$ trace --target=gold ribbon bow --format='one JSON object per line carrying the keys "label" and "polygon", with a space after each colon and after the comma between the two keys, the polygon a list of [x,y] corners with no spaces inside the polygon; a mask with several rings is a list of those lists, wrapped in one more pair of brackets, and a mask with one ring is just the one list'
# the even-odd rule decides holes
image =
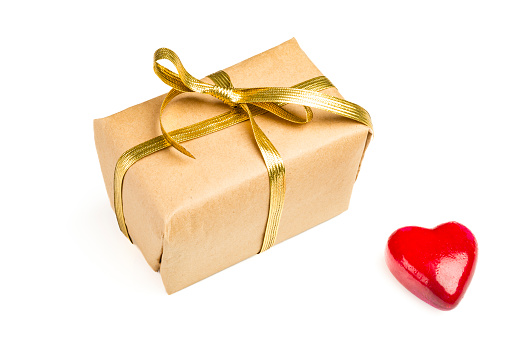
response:
{"label": "gold ribbon bow", "polygon": [[[234,88],[228,75],[223,70],[208,76],[216,85],[205,83],[195,78],[186,71],[177,55],[169,49],[161,48],[154,53],[154,71],[163,82],[172,87],[161,105],[159,118],[162,135],[135,146],[121,155],[116,164],[114,176],[114,199],[115,211],[121,231],[132,243],[123,213],[122,190],[124,176],[129,168],[140,159],[170,146],[193,159],[195,157],[179,143],[218,131],[247,120],[250,121],[255,139],[268,171],[270,191],[269,213],[263,242],[260,252],[267,250],[275,243],[285,196],[285,170],[282,157],[254,120],[254,116],[268,112],[288,121],[300,124],[309,122],[313,116],[311,107],[325,110],[364,124],[372,129],[371,119],[367,111],[360,106],[342,99],[319,92],[334,85],[324,76],[314,78],[291,87]],[[231,107],[229,111],[209,119],[168,133],[162,123],[162,113],[171,100],[183,92],[194,92],[210,95],[221,100]],[[306,119],[297,116],[282,108],[286,104],[296,104],[305,106]],[[176,67],[178,74],[171,71],[157,62],[163,59],[169,60]]]}

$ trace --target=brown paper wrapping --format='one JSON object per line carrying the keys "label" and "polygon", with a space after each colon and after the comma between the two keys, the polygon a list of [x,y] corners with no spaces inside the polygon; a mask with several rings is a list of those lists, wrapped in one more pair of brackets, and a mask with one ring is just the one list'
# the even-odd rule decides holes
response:
{"label": "brown paper wrapping", "polygon": [[[209,135],[186,142],[185,146],[197,159],[191,159],[170,148],[158,152],[139,161],[127,172],[124,182],[124,214],[131,237],[153,269],[160,272],[167,292],[171,294],[258,253],[261,247],[268,214],[269,200],[269,186],[268,175],[259,150],[256,146],[250,125],[248,121]],[[361,124],[314,108],[314,118],[310,123],[302,125],[293,124],[269,114],[257,116],[256,121],[281,154],[286,167],[286,197],[276,244],[296,235],[341,213],[346,210],[363,155],[370,138],[369,128]],[[136,145],[161,134],[158,120],[159,108],[164,96],[160,96],[108,117],[94,121],[95,141],[108,194],[113,207],[113,175],[116,162],[123,152]],[[289,87],[321,74],[293,39],[267,51],[226,69],[235,87]],[[227,111],[229,107],[213,97],[194,93],[186,93],[177,97],[165,110],[163,122],[167,130],[183,127]],[[287,110],[305,116],[303,108],[287,104]],[[322,92],[343,98],[336,89],[329,89]]]}

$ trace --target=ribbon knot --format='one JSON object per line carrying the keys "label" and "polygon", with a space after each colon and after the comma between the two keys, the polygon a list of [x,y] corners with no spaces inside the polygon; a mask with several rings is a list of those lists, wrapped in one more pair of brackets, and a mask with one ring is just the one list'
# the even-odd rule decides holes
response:
{"label": "ribbon knot", "polygon": [[234,94],[233,88],[227,88],[220,86],[215,85],[217,86],[212,87],[210,91],[206,94],[209,94],[218,99],[222,101],[229,106],[233,108],[239,107],[236,101],[240,100],[239,96]]}
{"label": "ribbon knot", "polygon": [[[194,158],[180,143],[218,131],[249,119],[255,140],[267,168],[270,186],[269,209],[266,227],[260,252],[267,250],[274,244],[277,236],[285,195],[285,169],[282,157],[255,121],[254,116],[269,112],[287,121],[299,124],[311,122],[313,115],[311,108],[318,108],[360,122],[372,129],[371,117],[366,110],[351,102],[319,92],[334,85],[324,76],[313,78],[291,87],[235,88],[226,72],[220,71],[207,76],[213,81],[214,85],[203,82],[195,78],[186,71],[177,55],[169,49],[161,48],[154,53],[154,71],[161,80],[172,88],[166,96],[160,108],[159,118],[162,135],[147,141],[128,150],[120,157],[115,168],[114,183],[114,198],[115,210],[120,229],[131,240],[123,214],[122,189],[125,173],[133,164],[144,157],[171,146],[187,156]],[[211,95],[227,104],[232,110],[198,123],[168,133],[162,123],[163,111],[170,101],[183,92],[193,92]],[[307,117],[302,118],[284,109],[285,104],[303,105]],[[162,59],[170,60],[176,68],[178,73],[174,73],[157,62]],[[247,114],[236,114],[241,110]]]}

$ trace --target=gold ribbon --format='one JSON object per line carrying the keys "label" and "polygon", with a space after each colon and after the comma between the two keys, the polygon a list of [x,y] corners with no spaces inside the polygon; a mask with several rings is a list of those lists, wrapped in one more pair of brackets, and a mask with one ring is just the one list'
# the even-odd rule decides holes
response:
{"label": "gold ribbon", "polygon": [[[214,85],[202,82],[188,73],[175,53],[169,49],[161,48],[154,53],[154,71],[163,82],[172,87],[161,105],[159,118],[162,135],[135,146],[121,155],[116,164],[114,176],[114,199],[115,211],[120,229],[132,243],[125,220],[123,212],[122,187],[125,174],[132,165],[144,157],[171,146],[187,156],[194,158],[180,143],[218,131],[244,121],[249,120],[258,147],[261,153],[268,171],[270,192],[268,217],[263,241],[260,253],[273,246],[276,239],[285,195],[285,170],[282,158],[276,149],[257,124],[254,117],[268,112],[288,121],[299,124],[308,123],[314,117],[311,107],[325,110],[362,123],[372,129],[371,119],[367,111],[360,106],[342,99],[319,92],[334,85],[324,76],[317,77],[288,88],[284,87],[234,88],[228,75],[223,70],[207,76],[213,81]],[[194,92],[210,95],[221,100],[231,107],[229,111],[198,123],[167,133],[162,123],[162,115],[165,108],[175,97],[184,92]],[[304,106],[306,113],[305,119],[297,116],[282,108],[286,104],[296,104]],[[163,59],[169,60],[176,67],[178,74],[171,71],[157,62]]]}

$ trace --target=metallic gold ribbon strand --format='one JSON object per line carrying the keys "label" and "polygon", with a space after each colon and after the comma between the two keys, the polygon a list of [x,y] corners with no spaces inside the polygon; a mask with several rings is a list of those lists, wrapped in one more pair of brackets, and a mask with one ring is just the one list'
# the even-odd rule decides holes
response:
{"label": "metallic gold ribbon strand", "polygon": [[[361,107],[348,101],[318,92],[333,86],[326,77],[322,76],[311,79],[289,88],[279,87],[253,88],[234,88],[228,75],[222,70],[209,76],[215,85],[207,84],[193,77],[186,71],[177,55],[171,50],[163,48],[156,51],[154,55],[154,70],[161,80],[173,88],[164,99],[160,109],[160,124],[162,135],[138,145],[125,152],[119,159],[115,168],[114,183],[114,200],[115,210],[120,229],[131,240],[123,213],[122,188],[126,172],[136,162],[153,153],[171,146],[187,156],[194,157],[180,143],[218,131],[249,119],[255,139],[268,171],[270,186],[269,212],[261,252],[273,246],[276,239],[284,200],[285,188],[285,171],[283,161],[278,152],[254,120],[254,116],[270,112],[285,120],[298,124],[310,122],[313,115],[311,108],[319,108],[360,122],[373,129],[369,114]],[[231,110],[209,119],[168,133],[162,123],[162,112],[172,99],[182,92],[195,92],[212,95],[230,106]],[[303,105],[306,112],[306,119],[300,118],[281,107],[289,103]],[[178,75],[158,63],[162,59],[167,59],[175,65]]]}
{"label": "metallic gold ribbon strand", "polygon": [[[258,148],[261,152],[264,161],[268,171],[270,193],[268,218],[265,230],[264,238],[260,252],[267,250],[274,244],[276,238],[285,196],[285,169],[282,158],[274,146],[255,121],[251,111],[247,104],[240,104],[241,109],[247,112]],[[223,71],[220,71],[208,76],[216,85],[229,89],[233,89],[233,85],[227,73]],[[286,111],[272,103],[267,103],[264,107],[257,106],[275,113],[283,118],[293,121],[294,119],[292,115],[285,114]]]}

